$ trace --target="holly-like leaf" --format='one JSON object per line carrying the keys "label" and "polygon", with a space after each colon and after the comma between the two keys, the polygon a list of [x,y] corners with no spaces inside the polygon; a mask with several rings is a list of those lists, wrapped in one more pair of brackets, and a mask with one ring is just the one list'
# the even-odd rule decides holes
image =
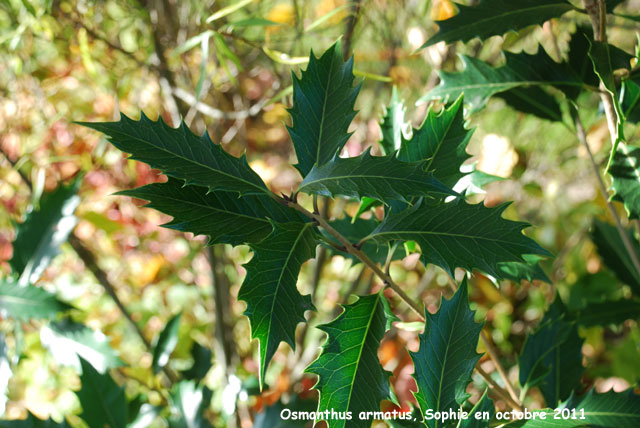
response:
{"label": "holly-like leaf", "polygon": [[408,139],[403,138],[401,147],[398,153],[398,158],[404,161],[411,162],[426,160],[426,168],[436,178],[449,187],[453,187],[464,174],[460,172],[460,166],[470,157],[465,150],[474,130],[467,130],[464,125],[463,100],[461,96],[451,105],[443,109],[439,112],[435,112],[430,108],[423,123],[418,129],[414,129],[412,137]]}
{"label": "holly-like leaf", "polygon": [[525,389],[534,386],[539,386],[548,406],[554,407],[570,396],[573,391],[580,383],[580,379],[583,372],[581,351],[583,340],[578,336],[577,329],[574,323],[567,321],[566,309],[558,296],[545,315],[534,333],[528,335],[519,358],[520,383]]}
{"label": "holly-like leaf", "polygon": [[154,183],[135,189],[118,192],[119,194],[149,201],[146,207],[153,208],[175,218],[162,226],[169,228],[210,237],[209,244],[226,243],[233,245],[258,242],[265,238],[272,230],[270,219],[277,222],[301,221],[301,217],[293,210],[286,207],[265,195],[246,195],[241,197],[235,192],[218,191],[208,192],[207,188],[199,186],[186,186],[179,180],[171,178],[165,183]]}
{"label": "holly-like leaf", "polygon": [[351,134],[346,131],[356,113],[353,108],[361,85],[354,87],[353,57],[344,62],[340,42],[337,42],[318,59],[311,51],[307,68],[299,78],[293,73],[293,106],[289,111],[294,125],[288,128],[298,160],[296,167],[304,178],[315,164],[322,165],[332,159],[343,147]]}
{"label": "holly-like leaf", "polygon": [[389,215],[364,241],[372,239],[379,243],[383,243],[393,240],[414,240],[420,245],[423,262],[438,265],[451,274],[457,266],[470,271],[476,269],[500,279],[504,278],[498,267],[501,262],[518,261],[522,263],[524,254],[538,254],[547,256],[551,255],[531,239],[521,233],[529,224],[507,220],[500,217],[508,203],[492,209],[480,204],[473,205],[459,200],[451,203],[418,203],[413,207],[396,214]]}
{"label": "holly-like leaf", "polygon": [[345,306],[342,314],[330,323],[317,327],[328,335],[319,357],[307,367],[306,372],[318,375],[318,380],[314,388],[320,392],[318,412],[334,411],[344,415],[348,412],[352,412],[353,420],[335,419],[327,419],[328,428],[363,428],[371,426],[371,421],[358,419],[358,414],[363,411],[375,411],[379,409],[380,402],[385,399],[396,401],[390,387],[389,378],[391,374],[383,370],[378,358],[377,353],[381,340],[393,321],[398,320],[392,313],[384,296],[380,293],[360,297],[355,303]]}
{"label": "holly-like leaf", "polygon": [[295,330],[298,323],[305,321],[304,314],[306,310],[315,310],[310,295],[301,296],[296,286],[298,277],[302,264],[315,256],[316,236],[311,223],[275,223],[273,232],[260,243],[251,245],[254,256],[245,266],[247,274],[238,294],[238,298],[248,303],[245,313],[249,318],[252,338],[257,338],[259,342],[260,366],[260,385],[264,384],[264,375],[271,359],[282,340],[295,349]]}
{"label": "holly-like leaf", "polygon": [[[635,268],[619,234],[616,227],[610,224],[602,222],[596,219],[594,222],[591,237],[603,262],[616,276],[619,280],[632,287],[636,294],[640,294],[640,275]],[[627,229],[626,232],[629,239],[632,244],[636,254],[640,254],[640,243],[635,237],[631,229]]]}
{"label": "holly-like leaf", "polygon": [[406,109],[403,103],[399,100],[395,85],[392,90],[392,96],[389,105],[385,107],[385,112],[381,122],[380,127],[382,138],[379,143],[385,155],[389,155],[400,149],[402,142],[410,128],[410,124],[406,122]]}
{"label": "holly-like leaf", "polygon": [[77,193],[81,180],[77,179],[67,186],[61,185],[51,192],[44,194],[40,199],[39,208],[28,213],[23,223],[18,225],[16,229],[16,237],[13,243],[13,255],[10,264],[14,272],[20,275],[20,284],[35,283],[53,258],[58,253],[60,244],[66,241],[69,234],[77,224],[74,212],[80,201]]}
{"label": "holly-like leaf", "polygon": [[32,319],[50,319],[55,317],[59,314],[73,308],[71,306],[58,300],[54,294],[50,293],[43,289],[29,284],[23,286],[7,278],[0,278],[0,316],[3,318],[12,318],[26,322]]}
{"label": "holly-like leaf", "polygon": [[636,428],[640,423],[640,395],[634,393],[633,388],[623,392],[617,393],[612,390],[602,394],[598,394],[593,389],[581,400],[571,400],[563,406],[572,414],[572,410],[576,409],[576,417],[563,418],[561,413],[556,419],[556,410],[546,409],[538,412],[545,415],[545,420],[537,418],[511,422],[505,425],[504,428],[581,428],[585,427],[598,428]]}
{"label": "holly-like leaf", "polygon": [[[436,412],[456,411],[469,396],[466,392],[473,370],[481,355],[476,352],[480,334],[483,324],[474,322],[474,313],[469,306],[467,286],[465,279],[451,300],[442,299],[439,311],[431,315],[425,308],[425,330],[419,337],[420,345],[418,352],[410,352],[415,368],[414,377],[419,390],[414,395],[423,414],[430,409]],[[430,428],[439,428],[446,425],[443,421],[436,419],[426,419],[426,425]]]}
{"label": "holly-like leaf", "polygon": [[152,365],[153,372],[158,373],[168,362],[170,357],[178,342],[179,323],[181,318],[182,312],[179,312],[168,321],[165,327],[158,337],[157,341],[154,347]]}
{"label": "holly-like leaf", "polygon": [[110,346],[108,338],[101,332],[93,330],[80,323],[76,323],[67,318],[59,322],[53,322],[41,328],[40,333],[41,342],[49,351],[59,364],[81,369],[80,358],[90,363],[98,372],[103,373],[108,369],[120,366],[124,364],[114,349]]}
{"label": "holly-like leaf", "polygon": [[[469,104],[472,112],[481,109],[485,104],[488,98],[496,94],[517,88],[529,86],[550,85],[568,87],[583,87],[583,82],[570,67],[567,63],[557,63],[539,46],[537,54],[503,52],[506,61],[504,65],[496,68],[481,60],[461,55],[464,68],[462,72],[453,72],[439,71],[441,83],[419,100],[423,102],[438,98],[446,100],[455,99],[464,93],[465,102]],[[541,109],[549,110],[549,106],[542,105],[541,100],[533,100],[527,99],[528,104],[535,104]],[[530,91],[521,91],[520,93],[512,92],[512,96],[530,97]]]}
{"label": "holly-like leaf", "polygon": [[617,92],[614,74],[617,69],[630,69],[633,56],[615,46],[605,43],[592,40],[588,55],[593,65],[593,69],[603,83],[606,89],[613,94]]}
{"label": "holly-like leaf", "polygon": [[630,219],[640,219],[640,147],[619,143],[610,167],[608,171],[613,178],[611,187],[614,192],[613,199],[622,202]]}
{"label": "holly-like leaf", "polygon": [[102,374],[95,370],[91,364],[80,357],[82,372],[80,377],[81,383],[81,389],[76,394],[82,407],[81,417],[87,424],[91,428],[125,428],[127,419],[127,409],[124,391],[124,387],[120,387],[116,384],[108,373]]}
{"label": "holly-like leaf", "polygon": [[171,403],[172,415],[169,421],[169,428],[211,428],[211,424],[204,418],[204,412],[209,405],[213,392],[203,385],[199,385],[193,381],[181,381],[175,384],[171,393]]}
{"label": "holly-like leaf", "polygon": [[350,158],[336,158],[321,166],[314,166],[300,185],[298,191],[307,193],[333,197],[338,194],[358,199],[366,196],[386,202],[393,200],[398,200],[408,202],[413,196],[455,195],[456,193],[433,177],[433,175],[425,171],[429,163],[423,161],[413,162],[404,162],[397,159],[394,155],[386,156],[371,156],[369,149],[359,156]]}
{"label": "holly-like leaf", "polygon": [[514,31],[532,25],[541,24],[552,18],[559,16],[575,8],[568,1],[564,0],[481,0],[474,6],[467,6],[455,3],[459,10],[458,14],[449,19],[437,22],[440,30],[420,48],[427,47],[442,41],[449,43],[457,41],[465,42],[475,37],[483,39],[496,35],[501,35],[509,31]]}
{"label": "holly-like leaf", "polygon": [[301,399],[296,395],[290,402],[285,405],[280,401],[272,405],[267,407],[261,412],[257,414],[254,423],[253,428],[306,428],[309,422],[301,418],[294,419],[290,417],[284,420],[282,416],[282,411],[287,409],[293,412],[314,412],[316,405],[314,400]]}
{"label": "holly-like leaf", "polygon": [[[495,413],[495,407],[493,401],[488,396],[488,391],[487,389],[469,413],[469,417],[460,421],[459,428],[490,428],[490,423]],[[481,415],[477,419],[476,415]],[[488,418],[485,417],[486,414]]]}
{"label": "holly-like leaf", "polygon": [[[508,105],[520,112],[531,114],[543,119],[553,121],[562,121],[562,113],[560,105],[557,99],[542,88],[538,86],[532,86],[530,87],[518,87],[502,92],[496,94],[496,97],[503,99]],[[571,86],[570,88],[579,90],[579,86]]]}
{"label": "holly-like leaf", "polygon": [[120,122],[84,122],[78,123],[106,134],[113,145],[122,151],[131,154],[130,158],[146,163],[152,167],[160,170],[166,175],[182,180],[187,184],[193,184],[206,187],[210,190],[236,191],[242,194],[266,194],[268,190],[262,180],[249,166],[245,155],[237,158],[224,151],[221,146],[213,143],[206,132],[200,137],[191,132],[183,121],[178,128],[171,128],[160,119],[156,121],[149,119],[143,112],[139,121],[132,120],[122,113]]}
{"label": "holly-like leaf", "polygon": [[0,420],[0,428],[70,428],[70,425],[64,420],[63,422],[59,423],[51,419],[43,420],[39,419],[30,413],[28,413],[26,419],[6,420]]}
{"label": "holly-like leaf", "polygon": [[587,327],[596,326],[618,325],[630,319],[636,320],[640,319],[640,301],[635,299],[620,299],[622,300],[595,302],[589,303],[584,307],[576,311],[570,313],[570,317],[575,320],[577,324]]}

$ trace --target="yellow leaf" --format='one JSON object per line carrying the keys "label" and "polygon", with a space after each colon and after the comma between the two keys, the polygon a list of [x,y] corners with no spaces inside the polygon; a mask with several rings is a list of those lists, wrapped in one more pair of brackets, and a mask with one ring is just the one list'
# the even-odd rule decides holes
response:
{"label": "yellow leaf", "polygon": [[456,9],[451,0],[434,0],[431,11],[431,16],[432,20],[440,21],[448,19],[455,15]]}

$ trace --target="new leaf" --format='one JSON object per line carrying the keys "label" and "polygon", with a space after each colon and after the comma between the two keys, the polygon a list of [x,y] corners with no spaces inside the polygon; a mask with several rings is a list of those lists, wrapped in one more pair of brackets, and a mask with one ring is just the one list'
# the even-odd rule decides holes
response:
{"label": "new leaf", "polygon": [[260,384],[264,384],[264,376],[267,367],[280,342],[284,341],[295,349],[295,330],[298,323],[305,321],[304,314],[306,310],[314,310],[310,295],[302,296],[297,289],[296,285],[301,266],[315,255],[316,238],[312,223],[275,223],[273,232],[265,240],[251,246],[254,256],[246,266],[247,274],[238,294],[238,298],[248,303],[245,313],[249,318],[252,337],[259,339],[260,369]]}
{"label": "new leaf", "polygon": [[[415,367],[414,377],[419,390],[414,395],[423,414],[431,408],[435,412],[456,411],[469,396],[466,392],[474,368],[481,355],[476,352],[479,337],[483,324],[474,322],[474,313],[469,306],[467,284],[464,280],[451,300],[443,300],[437,314],[431,314],[425,309],[425,330],[420,336],[420,347],[418,351],[410,353]],[[442,421],[435,419],[426,419],[426,425],[430,428],[438,428],[445,425]]]}

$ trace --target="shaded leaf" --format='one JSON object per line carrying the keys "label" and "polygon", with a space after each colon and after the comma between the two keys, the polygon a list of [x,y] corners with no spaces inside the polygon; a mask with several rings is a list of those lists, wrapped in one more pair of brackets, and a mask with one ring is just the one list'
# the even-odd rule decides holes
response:
{"label": "shaded leaf", "polygon": [[300,185],[298,191],[332,197],[338,194],[358,199],[366,196],[385,202],[394,200],[407,201],[416,196],[453,195],[453,191],[434,178],[432,174],[425,171],[429,162],[403,162],[392,155],[388,156],[371,156],[369,149],[359,156],[350,158],[336,158],[321,166],[314,166]]}
{"label": "shaded leaf", "polygon": [[[476,352],[480,334],[483,324],[474,322],[474,313],[469,306],[467,284],[465,279],[451,300],[442,299],[440,307],[436,314],[431,314],[425,309],[425,328],[423,333],[419,335],[420,345],[418,352],[410,352],[415,368],[414,377],[419,390],[413,394],[423,414],[430,409],[436,412],[456,411],[470,395],[465,392],[470,381],[473,370],[481,355]],[[437,419],[426,419],[426,425],[430,428],[444,427],[446,423]]]}
{"label": "shaded leaf", "polygon": [[257,414],[254,423],[253,428],[304,428],[308,426],[308,421],[302,419],[294,420],[291,418],[284,420],[281,416],[282,410],[287,409],[291,410],[291,412],[314,412],[316,405],[314,400],[302,400],[297,395],[286,405],[279,401],[272,405],[267,407],[261,412]]}
{"label": "shaded leaf", "polygon": [[354,418],[350,421],[330,418],[327,422],[329,428],[360,427],[370,427],[371,421],[358,419],[358,414],[362,411],[378,411],[381,401],[387,399],[396,401],[389,384],[390,373],[384,371],[378,359],[377,353],[381,340],[393,321],[397,320],[390,310],[388,303],[381,292],[376,294],[360,297],[355,303],[343,306],[344,310],[338,317],[329,323],[317,327],[328,335],[319,357],[307,367],[306,372],[318,375],[318,380],[314,388],[320,392],[318,411],[322,412],[326,410],[338,412],[344,415],[351,411]]}
{"label": "shaded leaf", "polygon": [[245,266],[247,274],[238,294],[238,299],[247,302],[245,314],[249,317],[252,338],[259,340],[260,368],[260,382],[263,386],[266,369],[280,342],[284,341],[295,349],[295,330],[298,323],[305,321],[304,314],[306,310],[315,310],[310,295],[301,296],[296,286],[298,277],[302,264],[315,256],[317,240],[311,223],[275,223],[273,232],[264,241],[252,245],[253,257]]}
{"label": "shaded leaf", "polygon": [[587,327],[599,325],[600,326],[606,326],[612,324],[620,324],[630,319],[636,320],[640,319],[640,301],[631,299],[620,299],[622,300],[595,302],[589,303],[584,307],[579,310],[570,313],[571,318],[575,320],[580,325]]}
{"label": "shaded leaf", "polygon": [[442,41],[449,43],[456,41],[465,42],[475,37],[483,39],[496,35],[501,35],[509,31],[514,31],[532,25],[541,24],[552,18],[559,16],[575,8],[567,1],[563,0],[481,0],[474,6],[467,6],[455,3],[459,10],[458,14],[449,19],[437,22],[440,30],[421,47],[423,48]]}
{"label": "shaded leaf", "polygon": [[293,74],[293,106],[289,111],[293,121],[293,126],[288,128],[298,160],[296,167],[304,178],[314,165],[322,165],[332,159],[343,147],[349,137],[348,128],[356,112],[353,110],[360,86],[353,87],[353,58],[343,61],[341,45],[338,41],[318,59],[311,52],[307,69],[303,71],[300,78]]}
{"label": "shaded leaf", "polygon": [[70,425],[66,421],[66,420],[60,423],[56,422],[51,419],[43,420],[39,419],[30,413],[28,413],[27,419],[17,420],[0,420],[0,428],[70,428]]}
{"label": "shaded leaf", "polygon": [[191,355],[194,361],[193,364],[189,369],[182,372],[183,378],[190,380],[199,380],[205,377],[212,365],[212,351],[196,342],[194,342],[191,351]]}
{"label": "shaded leaf", "polygon": [[389,155],[397,151],[401,147],[403,139],[410,128],[410,124],[406,120],[406,109],[403,103],[398,99],[397,88],[394,86],[392,90],[392,95],[389,105],[385,107],[384,115],[380,123],[380,127],[382,138],[379,143],[385,155]]}
{"label": "shaded leaf", "polygon": [[[640,275],[636,270],[625,248],[622,240],[615,226],[607,223],[602,222],[596,219],[594,222],[591,237],[603,262],[616,276],[621,281],[632,287],[636,294],[640,294]],[[626,233],[635,250],[640,254],[640,244],[634,235],[632,229],[627,229]]]}
{"label": "shaded leaf", "polygon": [[16,237],[13,243],[13,255],[10,264],[14,272],[20,275],[20,284],[35,283],[53,258],[59,251],[59,246],[66,241],[77,222],[74,212],[80,201],[77,191],[81,183],[81,179],[77,179],[68,186],[61,185],[51,192],[43,194],[39,203],[39,208],[28,213],[23,223],[16,226]]}
{"label": "shaded leaf", "polygon": [[171,405],[172,415],[169,421],[169,428],[210,428],[211,424],[204,418],[204,412],[207,408],[211,400],[212,393],[208,388],[193,381],[181,381],[175,384],[171,393]]}
{"label": "shaded leaf", "polygon": [[454,202],[429,204],[422,202],[400,213],[389,215],[365,240],[372,239],[380,244],[392,240],[414,240],[420,245],[423,262],[438,265],[451,274],[457,266],[470,271],[476,269],[500,279],[504,277],[498,268],[501,262],[517,261],[522,262],[524,254],[551,255],[534,241],[521,233],[528,225],[524,223],[507,220],[500,217],[508,205],[504,205],[494,208],[487,208],[481,204],[472,205],[460,200]]}
{"label": "shaded leaf", "polygon": [[178,342],[179,323],[181,318],[182,313],[181,311],[169,320],[160,334],[154,347],[153,354],[152,368],[154,373],[158,373],[168,362],[172,353]]}
{"label": "shaded leaf", "polygon": [[[510,106],[520,112],[531,114],[543,119],[553,121],[562,121],[562,112],[559,103],[556,98],[540,87],[536,86],[531,87],[518,87],[496,94],[497,97],[502,99]],[[571,86],[570,88],[579,90],[578,86]]]}
{"label": "shaded leaf", "polygon": [[620,93],[621,107],[624,115],[627,122],[636,123],[640,122],[640,71],[636,70],[626,79],[622,81],[622,89]]}
{"label": "shaded leaf", "polygon": [[404,161],[413,162],[426,160],[426,171],[433,173],[434,177],[449,187],[453,187],[464,174],[460,172],[460,166],[471,156],[466,153],[467,145],[474,131],[465,129],[464,121],[463,99],[461,95],[452,105],[443,108],[440,112],[435,112],[430,108],[424,121],[418,129],[414,129],[412,137],[408,140],[403,137],[401,147],[398,153],[398,158]]}
{"label": "shaded leaf", "polygon": [[[493,401],[488,396],[488,390],[487,389],[469,413],[469,417],[460,421],[459,428],[489,428],[491,419],[494,417],[495,411],[495,407]],[[484,419],[485,412],[489,415],[488,419]],[[476,419],[476,414],[483,416]]]}
{"label": "shaded leaf", "polygon": [[55,317],[60,313],[65,312],[73,307],[59,300],[54,294],[48,292],[42,288],[31,285],[22,286],[8,278],[0,279],[0,315],[4,318],[12,318],[25,322],[31,319],[50,319]]}
{"label": "shaded leaf", "polygon": [[551,284],[551,281],[542,269],[539,264],[541,257],[527,254],[528,255],[523,255],[524,262],[509,262],[501,263],[497,266],[501,273],[502,277],[518,283],[524,280],[531,282],[534,280],[539,280]]}
{"label": "shaded leaf", "polygon": [[[354,221],[346,217],[341,219],[330,221],[330,225],[351,242],[358,242],[371,233],[380,223],[375,218],[365,219],[359,218]],[[371,241],[367,241],[362,245],[361,249],[370,259],[376,263],[383,265],[386,261],[389,249],[387,244],[380,245]],[[393,260],[401,259],[404,255],[403,249],[397,249],[394,255]],[[359,259],[347,252],[343,252],[342,256],[352,259],[354,263],[360,263]],[[324,236],[333,241],[338,245],[341,245],[334,237],[323,231]]]}
{"label": "shaded leaf", "polygon": [[81,417],[87,424],[91,428],[105,428],[106,425],[110,428],[122,428],[126,427],[127,415],[127,409],[124,391],[124,387],[120,387],[116,384],[108,373],[102,374],[95,370],[92,365],[80,357],[80,361],[82,369],[82,373],[80,377],[81,383],[81,389],[76,394],[82,407]]}
{"label": "shaded leaf", "polygon": [[213,143],[206,131],[200,138],[192,133],[183,121],[178,128],[171,128],[161,120],[151,121],[143,112],[139,121],[134,121],[122,113],[120,122],[83,122],[79,124],[96,130],[106,134],[113,145],[122,151],[131,154],[130,158],[146,163],[153,168],[157,168],[167,175],[182,180],[187,184],[193,184],[206,187],[210,190],[236,191],[242,194],[266,194],[268,190],[262,180],[249,166],[245,154],[238,159],[224,151],[221,146]]}
{"label": "shaded leaf", "polygon": [[635,146],[619,143],[608,172],[613,178],[611,186],[614,192],[613,199],[622,202],[630,219],[640,219],[640,148]]}

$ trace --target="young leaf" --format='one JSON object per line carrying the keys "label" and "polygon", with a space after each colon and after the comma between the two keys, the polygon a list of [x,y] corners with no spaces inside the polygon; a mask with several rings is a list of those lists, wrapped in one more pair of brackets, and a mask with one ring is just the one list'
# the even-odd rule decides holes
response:
{"label": "young leaf", "polygon": [[[488,396],[488,389],[484,393],[469,413],[469,417],[460,421],[459,428],[489,428],[491,419],[492,419],[495,413],[495,407],[493,401]],[[476,418],[476,414],[481,414],[483,417],[477,419]],[[484,417],[485,414],[489,416],[488,419]]]}
{"label": "young leaf", "polygon": [[300,185],[298,191],[310,194],[318,194],[332,197],[337,194],[359,199],[366,196],[383,201],[398,200],[408,202],[413,196],[456,195],[453,191],[434,178],[432,174],[425,172],[428,163],[423,161],[413,162],[403,162],[392,155],[388,156],[371,156],[369,149],[359,156],[350,158],[336,158],[321,166],[314,166]]}
{"label": "young leaf", "polygon": [[614,192],[613,199],[622,202],[630,219],[640,219],[640,148],[622,143],[619,143],[618,147],[615,153],[610,167],[608,171],[613,178],[611,187]]}
{"label": "young leaf", "polygon": [[347,427],[362,428],[369,427],[372,421],[360,420],[357,415],[362,411],[378,411],[381,401],[387,399],[396,401],[389,384],[390,373],[384,371],[378,359],[377,352],[381,340],[393,321],[398,320],[391,312],[385,297],[380,293],[360,297],[355,303],[345,306],[342,314],[329,323],[317,327],[328,335],[319,357],[307,367],[306,372],[318,375],[318,380],[314,388],[320,392],[318,411],[335,411],[343,416],[352,411],[352,421],[334,418],[326,420],[329,428],[343,428]]}
{"label": "young leaf", "polygon": [[12,318],[22,321],[27,322],[32,319],[50,319],[65,311],[72,309],[72,306],[58,300],[55,295],[50,293],[43,289],[29,284],[22,286],[6,278],[0,278],[0,316],[3,318]]}
{"label": "young leaf", "polygon": [[175,217],[172,221],[163,225],[168,228],[210,237],[209,244],[226,243],[233,245],[258,242],[265,238],[272,230],[270,219],[277,222],[301,221],[301,217],[293,210],[278,203],[271,198],[263,195],[246,195],[240,198],[236,192],[217,191],[209,192],[204,186],[186,186],[179,180],[171,178],[165,183],[155,183],[134,189],[116,193],[149,201],[145,206]]}
{"label": "young leaf", "polygon": [[266,194],[268,190],[262,180],[249,166],[245,154],[238,159],[224,151],[221,146],[213,143],[206,131],[200,138],[190,131],[183,121],[178,128],[171,128],[160,119],[152,122],[143,112],[139,121],[135,121],[122,114],[120,122],[83,122],[79,124],[99,131],[107,135],[111,143],[120,150],[131,154],[130,158],[140,161],[160,170],[166,175],[182,180],[187,184],[193,184],[206,187],[210,190],[236,191],[243,195],[250,194]]}
{"label": "young leaf", "polygon": [[179,324],[182,313],[181,311],[168,321],[165,327],[158,337],[157,342],[154,348],[153,355],[152,368],[154,373],[158,373],[168,362],[171,354],[177,345],[178,341]]}
{"label": "young leaf", "polygon": [[87,424],[91,428],[103,428],[108,425],[111,428],[125,428],[127,419],[127,409],[124,391],[124,387],[120,387],[116,384],[108,373],[102,374],[95,370],[91,364],[80,357],[82,372],[80,377],[81,383],[81,389],[76,394],[82,407],[81,417]]}
{"label": "young leaf", "polygon": [[206,420],[203,414],[211,402],[212,391],[203,385],[199,385],[193,381],[181,381],[175,384],[171,393],[171,398],[172,416],[169,422],[169,428],[211,428],[211,424]]}
{"label": "young leaf", "polygon": [[48,349],[58,363],[62,365],[72,366],[81,370],[80,357],[91,364],[98,372],[103,373],[108,369],[120,366],[124,364],[115,351],[110,345],[107,337],[99,331],[94,331],[83,324],[74,322],[67,318],[61,321],[49,323],[40,330],[41,343]]}
{"label": "young leaf", "polygon": [[520,378],[520,384],[525,388],[539,386],[548,406],[554,407],[570,396],[573,391],[580,383],[580,379],[583,372],[581,350],[583,341],[578,335],[576,325],[566,320],[566,309],[558,296],[547,312],[534,333],[528,335],[519,358]]}
{"label": "young leaf", "polygon": [[465,42],[475,37],[483,39],[496,35],[501,35],[509,31],[514,31],[532,25],[541,24],[552,18],[559,16],[575,8],[568,1],[564,0],[480,0],[477,5],[472,7],[458,4],[459,13],[449,19],[437,22],[440,30],[420,48],[427,47],[442,41],[449,43],[456,41],[461,41]]}
{"label": "young leaf", "polygon": [[411,125],[405,121],[406,109],[403,103],[398,98],[397,89],[394,85],[392,93],[390,104],[386,106],[384,115],[380,124],[382,138],[379,143],[385,155],[389,155],[400,149],[402,142]]}
{"label": "young leaf", "polygon": [[470,157],[465,150],[474,130],[467,130],[464,125],[463,100],[461,95],[453,104],[436,113],[430,108],[422,125],[418,129],[414,129],[411,139],[402,138],[401,147],[398,153],[398,158],[403,161],[412,162],[426,160],[426,168],[428,172],[432,172],[435,178],[439,180],[447,186],[453,187],[464,174],[460,172],[461,165]]}
{"label": "young leaf", "polygon": [[[594,222],[591,237],[603,262],[616,276],[619,280],[632,287],[636,294],[640,294],[640,275],[634,267],[630,257],[625,248],[616,227],[607,223],[602,222],[596,219]],[[627,229],[626,232],[635,250],[640,254],[640,244],[634,235],[632,229]]]}
{"label": "young leaf", "polygon": [[[470,104],[472,112],[481,109],[485,104],[488,98],[498,93],[526,86],[547,85],[577,87],[582,87],[583,83],[567,63],[556,63],[540,46],[536,54],[503,52],[506,61],[504,65],[494,68],[484,61],[463,55],[460,56],[464,66],[464,70],[460,72],[453,72],[439,71],[441,83],[434,89],[419,100],[425,102],[436,98],[455,99],[464,93],[465,101]],[[550,109],[538,100],[526,100],[530,104],[536,102],[540,108]],[[519,94],[529,96],[530,92],[524,91]],[[512,93],[513,97],[519,93]]]}
{"label": "young leaf", "polygon": [[6,420],[0,420],[0,428],[70,428],[70,425],[64,420],[63,422],[59,423],[51,419],[43,420],[39,419],[33,415],[29,412],[26,419]]}
{"label": "young leaf", "polygon": [[20,285],[36,282],[53,257],[58,253],[59,247],[66,239],[77,223],[73,213],[81,200],[77,194],[81,181],[77,179],[68,186],[61,185],[49,193],[45,193],[40,200],[39,208],[28,213],[23,223],[16,227],[16,237],[13,243],[13,255],[10,264],[14,272],[20,275]]}
{"label": "young leaf", "polygon": [[389,215],[364,241],[372,239],[380,244],[393,240],[414,240],[420,245],[423,262],[438,265],[451,274],[457,266],[470,271],[475,268],[499,279],[504,278],[498,267],[501,262],[517,261],[522,262],[524,254],[551,255],[534,241],[521,233],[528,224],[504,219],[500,216],[506,208],[507,204],[494,208],[487,208],[481,204],[472,205],[462,201],[448,203],[438,203],[430,204],[423,202],[399,213]]}
{"label": "young leaf", "polygon": [[280,342],[284,341],[295,349],[295,330],[298,323],[305,321],[304,314],[306,310],[315,310],[310,295],[301,296],[296,286],[298,277],[302,264],[315,256],[316,236],[311,223],[275,223],[273,233],[260,243],[251,245],[254,256],[245,266],[247,274],[238,294],[238,299],[247,302],[245,314],[249,317],[252,337],[259,339],[260,369],[260,384],[263,385],[266,369]]}
{"label": "young leaf", "polygon": [[314,165],[322,165],[331,160],[343,147],[349,137],[348,128],[355,114],[354,107],[360,86],[353,87],[353,58],[343,61],[341,43],[337,42],[318,59],[311,52],[307,69],[303,71],[300,78],[293,74],[293,106],[289,111],[294,125],[288,128],[298,160],[296,167],[304,178]]}
{"label": "young leaf", "polygon": [[[481,355],[476,352],[479,337],[483,324],[474,322],[474,313],[469,306],[467,284],[465,279],[451,300],[442,299],[439,311],[431,315],[425,308],[425,330],[420,336],[420,349],[416,352],[410,352],[415,368],[414,378],[419,389],[414,395],[423,413],[430,409],[436,412],[456,411],[469,396],[466,392],[473,370]],[[426,419],[426,425],[430,428],[439,428],[445,426],[442,420]]]}
{"label": "young leaf", "polygon": [[606,326],[611,324],[618,325],[630,319],[636,320],[640,319],[640,301],[631,299],[622,299],[620,300],[589,303],[583,308],[570,313],[570,317],[575,320],[577,324],[587,327],[600,325],[601,326]]}

